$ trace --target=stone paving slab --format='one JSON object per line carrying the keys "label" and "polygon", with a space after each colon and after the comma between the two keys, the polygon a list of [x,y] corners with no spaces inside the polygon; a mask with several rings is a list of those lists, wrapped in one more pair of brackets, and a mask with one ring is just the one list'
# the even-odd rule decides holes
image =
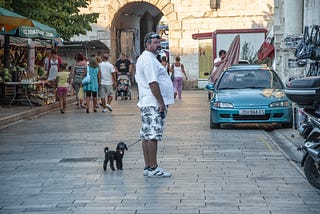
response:
{"label": "stone paving slab", "polygon": [[[114,112],[87,114],[83,111],[70,106],[65,114],[53,111],[35,119],[28,120],[0,129],[0,213],[149,213],[260,213],[319,213],[319,192],[309,185],[292,162],[288,160],[270,138],[266,131],[256,126],[233,126],[218,130],[210,130],[209,125],[209,104],[204,91],[185,91],[183,99],[177,101],[175,105],[169,108],[164,140],[159,145],[159,163],[165,168],[173,173],[173,177],[167,179],[149,178],[142,176],[143,160],[140,142],[136,143],[140,124],[140,117],[135,100],[113,102]],[[124,157],[124,171],[102,171],[103,151],[105,145],[113,149],[120,140],[126,142],[129,148]],[[298,136],[291,138],[291,134],[296,132],[290,129],[276,130],[288,139],[298,140]]]}

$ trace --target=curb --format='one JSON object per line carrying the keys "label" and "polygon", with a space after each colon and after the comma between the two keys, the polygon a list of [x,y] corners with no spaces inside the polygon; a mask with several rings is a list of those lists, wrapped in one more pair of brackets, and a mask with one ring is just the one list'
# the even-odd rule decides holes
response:
{"label": "curb", "polygon": [[[1,126],[4,126],[14,122],[32,117],[33,117],[40,114],[48,112],[55,109],[59,108],[59,103],[54,103],[56,104],[45,105],[35,109],[32,109],[25,111],[12,115],[1,118],[0,117],[0,122]],[[67,105],[71,103],[73,103],[77,100],[75,98],[71,98],[67,100]]]}
{"label": "curb", "polygon": [[[274,131],[268,133],[268,134],[276,144],[277,146],[281,148],[282,152],[283,150],[287,157],[287,158],[294,162],[299,163],[301,159],[303,154],[299,151],[297,149],[299,145],[291,140],[289,137],[282,133],[278,130],[274,130]],[[302,138],[301,140],[301,144],[303,144],[304,140]]]}

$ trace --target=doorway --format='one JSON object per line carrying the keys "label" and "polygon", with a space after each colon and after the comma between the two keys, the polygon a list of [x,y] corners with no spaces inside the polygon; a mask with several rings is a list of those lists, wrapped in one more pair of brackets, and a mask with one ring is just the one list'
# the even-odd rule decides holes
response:
{"label": "doorway", "polygon": [[145,2],[133,2],[125,5],[121,8],[116,13],[112,22],[111,31],[112,37],[111,44],[111,54],[117,57],[122,53],[125,53],[131,62],[135,63],[137,57],[141,54],[144,49],[143,39],[145,34],[152,31],[159,32],[159,23],[163,15],[163,13],[155,6],[149,3]]}

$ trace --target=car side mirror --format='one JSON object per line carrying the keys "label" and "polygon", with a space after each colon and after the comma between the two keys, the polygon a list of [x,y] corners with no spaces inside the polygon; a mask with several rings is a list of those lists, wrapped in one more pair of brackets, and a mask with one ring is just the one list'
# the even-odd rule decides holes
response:
{"label": "car side mirror", "polygon": [[212,83],[208,83],[205,87],[206,90],[210,90],[213,91],[214,89],[214,84]]}

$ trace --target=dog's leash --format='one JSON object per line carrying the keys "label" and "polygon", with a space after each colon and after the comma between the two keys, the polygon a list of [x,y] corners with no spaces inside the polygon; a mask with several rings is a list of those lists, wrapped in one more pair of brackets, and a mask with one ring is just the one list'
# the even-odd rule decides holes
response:
{"label": "dog's leash", "polygon": [[126,147],[130,147],[136,144],[140,141],[142,140],[140,139],[137,140],[131,144],[130,144]]}

